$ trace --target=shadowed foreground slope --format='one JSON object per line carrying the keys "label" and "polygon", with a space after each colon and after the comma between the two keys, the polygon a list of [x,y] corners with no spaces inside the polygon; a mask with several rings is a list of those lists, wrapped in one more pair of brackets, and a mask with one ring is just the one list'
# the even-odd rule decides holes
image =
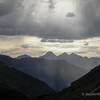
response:
{"label": "shadowed foreground slope", "polygon": [[[40,98],[36,100],[100,100],[100,66],[99,66],[97,67],[92,70],[87,74],[78,80],[72,83],[70,87],[66,89],[65,89],[61,92],[57,93],[56,95],[48,96],[38,97]],[[86,93],[89,93],[89,95],[86,95]],[[95,94],[95,96],[92,95]],[[98,94],[99,92],[99,96]]]}
{"label": "shadowed foreground slope", "polygon": [[0,83],[0,100],[2,97],[2,100],[7,100],[5,99],[14,100],[21,100],[19,99],[24,100],[29,100],[28,97],[23,94],[17,90],[15,89],[13,89],[8,86],[4,83]]}
{"label": "shadowed foreground slope", "polygon": [[12,68],[10,68],[4,64],[5,63],[0,62],[0,82],[3,83],[7,84],[8,87],[18,90],[18,91],[27,96],[30,98],[33,98],[38,96],[50,94],[54,93],[54,91],[50,88],[43,82],[30,76],[25,74],[22,72],[16,70]]}

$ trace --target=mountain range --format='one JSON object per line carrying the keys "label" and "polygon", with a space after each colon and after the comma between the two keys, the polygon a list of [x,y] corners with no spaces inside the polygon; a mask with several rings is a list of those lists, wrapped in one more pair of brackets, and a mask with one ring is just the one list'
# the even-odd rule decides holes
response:
{"label": "mountain range", "polygon": [[[88,71],[82,68],[80,68],[69,63],[63,60],[49,60],[41,58],[24,58],[22,59],[17,60],[11,63],[13,64],[11,66],[26,73],[43,81],[47,83],[49,86],[57,91],[62,90],[64,88],[69,86],[71,82],[84,75],[84,74]],[[73,75],[72,73],[73,71]]]}
{"label": "mountain range", "polygon": [[[85,62],[91,61],[91,62],[90,66],[92,63],[98,65],[99,63],[99,58],[93,57],[92,58],[82,57],[78,55],[74,54],[68,55],[69,54],[64,53],[61,55],[57,56],[51,52],[48,52],[48,53],[40,57],[36,58],[31,57],[27,55],[23,55],[16,58],[14,58],[4,55],[0,55],[0,84],[1,94],[6,92],[7,95],[17,95],[17,97],[21,96],[23,98],[27,98],[35,100],[81,100],[99,100],[100,98],[100,96],[97,94],[97,96],[91,95],[91,94],[95,93],[93,94],[99,93],[100,91],[100,79],[99,81],[100,73],[100,66],[94,67],[96,66],[94,66],[87,68],[86,64],[90,64]],[[76,66],[74,59],[75,59],[77,63],[82,62],[84,61],[81,60],[85,59],[83,65],[85,66]],[[54,90],[58,92],[56,94],[54,91]],[[69,56],[69,60],[67,57]],[[9,94],[8,92],[9,90]],[[12,92],[13,90],[13,94]]]}
{"label": "mountain range", "polygon": [[56,91],[60,91],[65,88],[70,86],[70,84],[74,81],[78,79],[90,71],[95,66],[99,65],[99,62],[100,58],[92,58],[82,57],[73,53],[74,54],[70,54],[70,55],[66,53],[60,54],[62,55],[57,56],[53,53],[51,52],[47,52],[46,54],[40,57],[36,58],[34,58],[28,55],[22,55],[15,58],[12,58],[8,56],[4,55],[0,55],[0,61],[2,61],[11,67],[21,71],[31,76],[43,81],[49,85],[49,87],[53,88]]}
{"label": "mountain range", "polygon": [[83,57],[74,53],[70,54],[64,53],[60,55],[56,56],[55,54],[51,52],[48,52],[44,55],[40,57],[43,58],[47,59],[51,60],[49,59],[56,60],[64,60],[78,67],[81,67],[86,69],[89,70],[93,68],[95,67],[93,66],[96,66],[100,64],[100,58],[98,57],[93,57],[89,58],[87,57]]}
{"label": "mountain range", "polygon": [[[44,81],[46,83],[52,88],[57,91],[59,91],[69,86],[71,82],[77,79],[82,76],[86,73],[89,72],[83,68],[80,68],[71,64],[66,61],[62,60],[52,60],[41,58],[33,58],[28,56],[27,58],[25,55],[25,58],[17,59],[19,58],[12,58],[7,56],[3,57],[5,55],[3,55],[1,56],[0,57],[2,60],[3,61],[11,67],[12,67],[25,73],[32,76],[33,77],[35,77],[39,79],[40,80]],[[7,59],[5,61],[5,58],[9,58]],[[73,75],[72,73],[73,71]]]}

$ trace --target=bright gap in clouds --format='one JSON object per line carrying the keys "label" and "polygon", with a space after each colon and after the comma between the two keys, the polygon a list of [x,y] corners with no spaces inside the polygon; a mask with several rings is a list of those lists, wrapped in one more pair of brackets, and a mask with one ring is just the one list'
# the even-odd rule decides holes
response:
{"label": "bright gap in clouds", "polygon": [[61,12],[65,12],[63,13],[68,12],[75,12],[76,8],[76,1],[74,0],[59,0],[56,6],[58,11]]}
{"label": "bright gap in clouds", "polygon": [[26,54],[30,55],[31,56],[36,57],[40,56],[49,51],[51,51],[58,55],[64,52],[69,53],[75,53],[80,55],[83,56],[93,57],[96,56],[100,57],[100,49],[99,45],[100,41],[100,38],[91,38],[82,40],[66,41],[66,42],[62,40],[62,43],[60,39],[60,43],[59,41],[51,42],[47,41],[49,42],[41,42],[42,38],[35,37],[29,36],[0,36],[0,54],[11,55],[9,56],[15,57],[19,55]]}
{"label": "bright gap in clouds", "polygon": [[[26,15],[28,13],[29,15],[29,12],[31,16],[32,14],[33,19],[36,19],[33,21],[36,21],[36,23],[41,24],[49,22],[47,21],[49,17],[49,20],[54,21],[52,20],[57,20],[57,21],[61,20],[65,20],[66,18],[66,14],[70,12],[71,13],[76,13],[77,4],[76,0],[50,0],[52,1],[48,0],[39,0],[35,1],[31,0],[26,1],[28,0],[24,0],[23,4],[25,11]],[[51,9],[50,7],[49,9],[50,5],[55,7]]]}

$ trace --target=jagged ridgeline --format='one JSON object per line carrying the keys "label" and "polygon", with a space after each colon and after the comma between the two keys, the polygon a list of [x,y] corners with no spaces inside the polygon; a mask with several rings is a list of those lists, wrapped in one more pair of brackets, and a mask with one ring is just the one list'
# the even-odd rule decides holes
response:
{"label": "jagged ridgeline", "polygon": [[[25,73],[29,75],[31,75],[31,76],[43,81],[56,91],[57,91],[57,92],[62,90],[63,89],[68,87],[72,81],[74,81],[82,76],[88,72],[88,70],[87,70],[83,67],[79,67],[68,62],[66,60],[58,59],[59,58],[58,56],[57,59],[51,59],[52,58],[56,57],[52,52],[49,52],[45,55],[50,56],[50,59],[49,58],[41,57],[35,58],[25,55],[20,56],[16,58],[12,58],[8,56],[4,55],[0,55],[0,61],[4,62],[5,63],[10,67],[12,67]],[[66,54],[65,54],[63,55],[68,55]],[[72,59],[71,61],[73,61]]]}

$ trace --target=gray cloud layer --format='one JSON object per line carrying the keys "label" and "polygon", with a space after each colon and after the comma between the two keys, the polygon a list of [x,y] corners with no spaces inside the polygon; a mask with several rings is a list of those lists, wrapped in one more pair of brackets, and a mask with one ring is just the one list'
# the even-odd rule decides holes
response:
{"label": "gray cloud layer", "polygon": [[71,12],[67,13],[66,17],[75,17],[75,14]]}
{"label": "gray cloud layer", "polygon": [[18,8],[16,7],[21,7],[19,6],[20,4],[19,0],[2,0],[4,1],[0,3],[0,16],[5,16],[9,14],[10,14]]}
{"label": "gray cloud layer", "polygon": [[49,7],[50,9],[54,9],[55,7],[54,1],[53,0],[49,0]]}
{"label": "gray cloud layer", "polygon": [[[46,39],[70,39],[72,40],[77,39],[81,39],[91,37],[95,37],[100,36],[100,13],[100,0],[80,0],[79,4],[77,1],[77,10],[78,11],[69,13],[69,11],[64,12],[62,8],[61,10],[65,13],[63,17],[61,14],[57,15],[57,3],[55,4],[56,1],[60,1],[61,0],[44,0],[49,2],[48,3],[44,3],[43,0],[39,0],[35,1],[29,0],[30,4],[25,4],[23,3],[27,1],[25,0],[5,0],[1,3],[0,4],[0,34],[3,35],[31,35],[39,37]],[[49,5],[48,6],[48,8],[46,8],[45,4]],[[71,17],[70,21],[69,19],[66,18],[70,17]],[[53,13],[51,10],[51,9],[55,11]],[[62,0],[65,2],[66,4],[66,0]],[[66,17],[66,16],[66,12],[68,16]]]}

